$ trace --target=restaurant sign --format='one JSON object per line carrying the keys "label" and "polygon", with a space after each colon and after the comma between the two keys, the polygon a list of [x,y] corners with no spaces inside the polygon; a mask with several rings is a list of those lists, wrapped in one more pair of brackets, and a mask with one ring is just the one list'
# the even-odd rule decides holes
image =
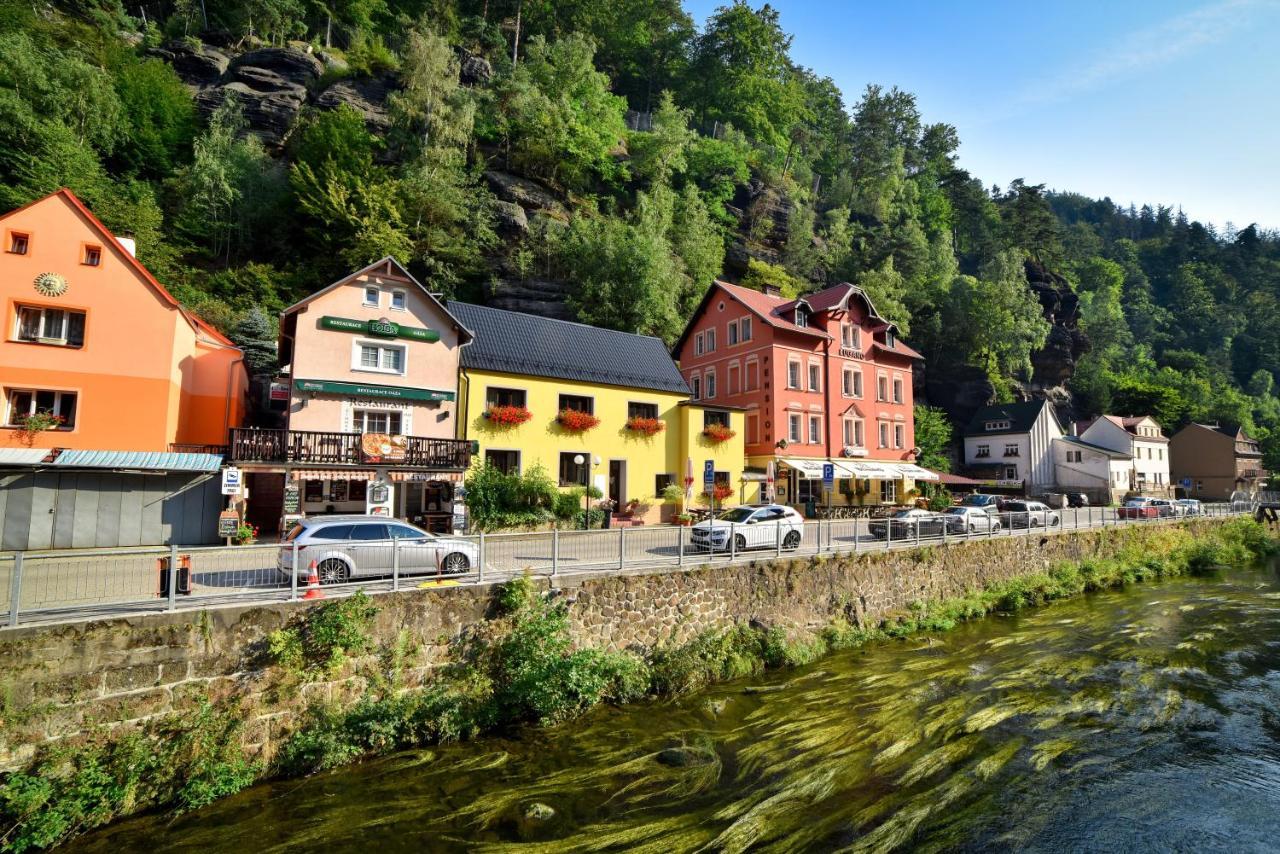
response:
{"label": "restaurant sign", "polygon": [[368,384],[299,379],[294,382],[296,391],[306,392],[388,399],[434,401],[454,401],[456,396],[454,392],[420,388],[388,386]]}
{"label": "restaurant sign", "polygon": [[406,459],[408,442],[406,436],[381,433],[364,433],[361,437],[361,448],[363,460],[370,463],[391,462],[402,462]]}
{"label": "restaurant sign", "polygon": [[322,316],[319,322],[321,328],[387,338],[399,338],[430,343],[440,341],[439,332],[433,329],[425,328],[407,327],[385,319],[367,321],[356,319],[327,316]]}

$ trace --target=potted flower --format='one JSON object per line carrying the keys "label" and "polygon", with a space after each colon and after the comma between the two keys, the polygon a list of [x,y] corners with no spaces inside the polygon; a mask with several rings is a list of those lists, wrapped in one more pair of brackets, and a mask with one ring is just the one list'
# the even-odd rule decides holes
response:
{"label": "potted flower", "polygon": [[44,411],[37,411],[24,416],[19,417],[17,421],[19,438],[25,444],[31,447],[39,434],[43,432],[56,429],[63,425],[65,420],[63,416]]}
{"label": "potted flower", "polygon": [[693,524],[693,516],[688,513],[681,513],[676,515],[673,519],[674,524],[678,526],[689,526]]}
{"label": "potted flower", "polygon": [[239,545],[250,545],[256,543],[258,535],[258,527],[246,521],[242,521],[239,525],[233,540]]}
{"label": "potted flower", "polygon": [[525,406],[503,405],[491,405],[483,413],[483,417],[493,424],[500,426],[515,426],[531,420],[532,414]]}
{"label": "potted flower", "polygon": [[648,436],[653,436],[665,430],[666,424],[661,419],[635,416],[628,419],[625,426],[628,431]]}
{"label": "potted flower", "polygon": [[556,419],[561,428],[569,432],[576,433],[585,432],[599,425],[600,419],[589,413],[571,409],[566,409],[559,412]]}
{"label": "potted flower", "polygon": [[735,436],[736,432],[732,430],[726,425],[713,423],[705,427],[702,434],[706,440],[713,444],[719,444],[727,441]]}
{"label": "potted flower", "polygon": [[726,500],[733,496],[733,490],[730,486],[721,484],[715,484],[710,492],[705,492],[702,494],[708,498],[713,498],[715,502],[721,504]]}

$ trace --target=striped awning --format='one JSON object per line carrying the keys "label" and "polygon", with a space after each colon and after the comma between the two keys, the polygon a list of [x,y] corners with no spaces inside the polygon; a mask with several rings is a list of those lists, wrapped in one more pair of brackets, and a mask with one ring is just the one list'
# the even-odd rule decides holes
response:
{"label": "striped awning", "polygon": [[43,448],[34,449],[20,448],[0,448],[0,465],[32,465],[39,464],[53,452],[49,449]]}
{"label": "striped awning", "polygon": [[300,481],[310,480],[333,481],[342,480],[369,481],[375,479],[375,472],[371,470],[339,470],[335,469],[323,470],[312,470],[294,469],[291,474],[293,479]]}
{"label": "striped awning", "polygon": [[117,451],[65,449],[48,464],[55,467],[72,468],[91,468],[125,470],[204,472],[217,472],[222,466],[222,457],[216,454],[159,452]]}

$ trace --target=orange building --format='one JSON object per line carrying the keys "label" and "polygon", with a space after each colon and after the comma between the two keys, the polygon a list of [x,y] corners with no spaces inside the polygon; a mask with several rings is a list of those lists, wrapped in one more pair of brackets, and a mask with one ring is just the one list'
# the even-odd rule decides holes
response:
{"label": "orange building", "polygon": [[64,189],[0,217],[0,292],[4,305],[4,336],[0,343],[0,383],[3,387],[3,421],[0,427],[0,448],[54,448],[160,452],[226,445],[229,428],[241,424],[248,380],[241,353],[227,338],[189,312],[134,257],[132,239],[115,237],[71,191]]}

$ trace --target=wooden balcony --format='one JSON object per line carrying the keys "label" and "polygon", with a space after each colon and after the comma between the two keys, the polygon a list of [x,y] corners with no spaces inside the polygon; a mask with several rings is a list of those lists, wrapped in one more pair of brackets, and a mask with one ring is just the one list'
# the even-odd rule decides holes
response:
{"label": "wooden balcony", "polygon": [[360,466],[381,465],[393,468],[412,468],[451,471],[465,471],[470,464],[471,442],[464,440],[409,437],[404,461],[371,462],[364,457],[361,450],[361,434],[317,431],[290,431],[274,429],[237,428],[230,430],[229,462],[287,463],[311,465]]}

